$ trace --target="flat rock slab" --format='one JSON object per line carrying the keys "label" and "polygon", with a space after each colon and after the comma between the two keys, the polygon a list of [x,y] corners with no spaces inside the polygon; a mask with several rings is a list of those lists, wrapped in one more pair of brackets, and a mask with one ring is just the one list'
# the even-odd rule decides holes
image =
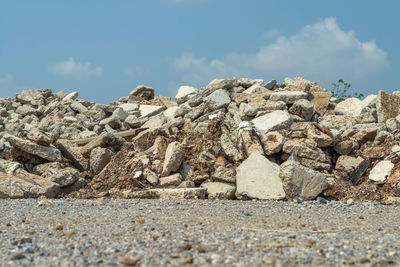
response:
{"label": "flat rock slab", "polygon": [[257,152],[253,152],[237,169],[236,179],[237,191],[236,193],[238,198],[245,197],[260,199],[281,199],[285,198],[285,193],[283,189],[282,182],[279,176],[280,170],[279,165],[270,161],[262,155]]}
{"label": "flat rock slab", "polygon": [[26,140],[10,135],[6,135],[5,138],[8,141],[14,146],[23,151],[29,154],[35,155],[46,160],[53,162],[55,161],[60,162],[62,161],[62,156],[60,151],[56,148],[52,146],[42,146]]}
{"label": "flat rock slab", "polygon": [[130,198],[135,198],[156,199],[205,199],[206,195],[207,189],[203,188],[176,188],[172,189],[166,188],[168,189],[154,189],[139,191],[131,192],[129,195]]}
{"label": "flat rock slab", "polygon": [[275,92],[271,94],[270,95],[269,99],[273,101],[282,101],[288,104],[292,104],[296,101],[300,99],[307,99],[308,95],[308,93],[299,91],[283,91],[281,92]]}
{"label": "flat rock slab", "polygon": [[288,112],[279,110],[277,110],[272,112],[256,118],[252,120],[252,122],[257,130],[261,132],[267,132],[271,131],[276,130],[286,129],[290,127],[293,121]]}
{"label": "flat rock slab", "polygon": [[143,117],[149,117],[157,114],[164,110],[165,108],[161,106],[147,105],[141,105],[139,106],[140,116]]}

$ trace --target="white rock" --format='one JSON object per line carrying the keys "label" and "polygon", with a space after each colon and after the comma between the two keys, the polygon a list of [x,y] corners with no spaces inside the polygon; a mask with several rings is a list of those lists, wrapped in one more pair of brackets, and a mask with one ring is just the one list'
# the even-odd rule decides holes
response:
{"label": "white rock", "polygon": [[78,92],[73,92],[67,95],[63,98],[63,101],[75,100],[78,96]]}
{"label": "white rock", "polygon": [[173,107],[170,107],[163,112],[164,116],[169,120],[171,120],[175,118],[175,114],[180,107],[176,106],[171,106]]}
{"label": "white rock", "polygon": [[386,179],[391,173],[392,169],[393,169],[394,165],[391,161],[387,160],[383,160],[374,166],[372,170],[370,171],[369,178],[371,180],[378,183],[384,183]]}
{"label": "white rock", "polygon": [[233,185],[225,183],[219,182],[206,182],[200,186],[207,189],[208,199],[233,199],[235,195],[236,187]]}
{"label": "white rock", "polygon": [[180,86],[177,93],[175,97],[176,99],[177,100],[185,98],[187,99],[189,95],[191,95],[197,93],[198,89],[194,87],[188,86]]}
{"label": "white rock", "polygon": [[266,132],[276,130],[286,129],[290,127],[292,123],[292,119],[288,112],[279,110],[277,110],[272,112],[256,118],[252,120],[252,122],[254,126],[258,131],[262,131]]}
{"label": "white rock", "polygon": [[257,152],[253,152],[237,169],[236,181],[237,185],[237,196],[240,197],[245,196],[258,199],[281,199],[285,198],[285,191],[284,193],[282,182],[279,176],[280,170],[279,165],[270,161],[262,155]]}
{"label": "white rock", "polygon": [[362,101],[357,98],[349,98],[337,104],[335,108],[335,113],[341,115],[350,115],[355,117],[360,115],[364,107],[364,105]]}
{"label": "white rock", "polygon": [[157,114],[161,112],[161,111],[165,108],[161,106],[147,105],[140,105],[139,108],[140,113],[141,117],[149,117]]}
{"label": "white rock", "polygon": [[123,109],[126,112],[130,114],[133,112],[138,111],[139,109],[139,105],[135,103],[125,103],[118,106]]}

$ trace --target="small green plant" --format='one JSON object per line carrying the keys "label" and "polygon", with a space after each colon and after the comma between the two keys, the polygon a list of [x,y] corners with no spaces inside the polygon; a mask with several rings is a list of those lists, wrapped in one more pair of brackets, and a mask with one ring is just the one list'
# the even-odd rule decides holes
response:
{"label": "small green plant", "polygon": [[332,92],[332,96],[337,98],[340,102],[343,101],[348,98],[353,97],[360,99],[364,97],[364,94],[355,92],[354,95],[349,94],[347,93],[350,88],[351,88],[351,84],[343,81],[343,79],[339,79],[337,83],[332,83],[333,89],[331,92]]}

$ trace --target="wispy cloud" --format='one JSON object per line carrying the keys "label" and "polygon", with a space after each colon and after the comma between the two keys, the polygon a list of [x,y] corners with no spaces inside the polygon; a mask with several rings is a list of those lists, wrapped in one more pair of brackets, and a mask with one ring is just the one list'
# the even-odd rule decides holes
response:
{"label": "wispy cloud", "polygon": [[103,72],[103,68],[100,66],[92,67],[92,64],[88,62],[77,62],[73,57],[69,57],[68,59],[57,63],[53,66],[51,67],[51,71],[59,75],[64,76],[90,77],[97,77],[101,76]]}
{"label": "wispy cloud", "polygon": [[364,42],[357,39],[353,31],[346,32],[339,27],[334,18],[327,18],[312,25],[306,25],[295,34],[289,37],[281,36],[275,39],[275,41],[258,49],[257,53],[238,53],[234,52],[226,55],[219,59],[208,60],[204,58],[198,58],[187,52],[182,54],[172,65],[173,69],[182,72],[182,80],[184,81],[189,77],[196,78],[196,81],[201,81],[205,83],[219,75],[243,77],[243,76],[273,78],[277,76],[301,76],[321,82],[330,82],[342,77],[350,76],[353,80],[360,80],[378,73],[388,65],[387,53],[378,47],[374,41],[368,41]]}

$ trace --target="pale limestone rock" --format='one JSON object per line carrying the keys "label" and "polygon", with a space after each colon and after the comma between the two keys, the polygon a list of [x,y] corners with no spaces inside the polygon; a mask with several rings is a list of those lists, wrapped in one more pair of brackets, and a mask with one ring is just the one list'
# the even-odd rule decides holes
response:
{"label": "pale limestone rock", "polygon": [[267,132],[271,131],[284,129],[288,129],[292,123],[292,119],[289,114],[288,112],[279,110],[277,110],[272,112],[256,118],[251,121],[256,129],[261,132]]}
{"label": "pale limestone rock", "polygon": [[179,185],[182,181],[182,178],[180,174],[179,173],[175,173],[175,174],[170,175],[166,177],[159,178],[159,184],[161,187],[170,186],[175,186]]}
{"label": "pale limestone rock", "polygon": [[387,160],[382,160],[384,161],[381,161],[372,168],[369,175],[369,179],[377,183],[384,183],[386,180],[390,175],[394,166],[394,165],[391,161]]}
{"label": "pale limestone rock", "polygon": [[166,176],[172,172],[174,172],[178,170],[184,158],[184,149],[183,145],[182,145],[177,142],[173,142],[168,145],[168,146],[166,151],[162,174],[164,176]]}
{"label": "pale limestone rock", "polygon": [[278,165],[270,161],[262,155],[257,152],[254,152],[237,168],[236,173],[237,194],[238,198],[245,197],[260,199],[281,199],[285,198],[285,193],[283,189],[281,180],[279,177],[280,170]]}
{"label": "pale limestone rock", "polygon": [[206,182],[201,185],[202,188],[206,188],[207,190],[208,199],[234,199],[235,195],[236,188],[234,185],[225,183],[217,182]]}

